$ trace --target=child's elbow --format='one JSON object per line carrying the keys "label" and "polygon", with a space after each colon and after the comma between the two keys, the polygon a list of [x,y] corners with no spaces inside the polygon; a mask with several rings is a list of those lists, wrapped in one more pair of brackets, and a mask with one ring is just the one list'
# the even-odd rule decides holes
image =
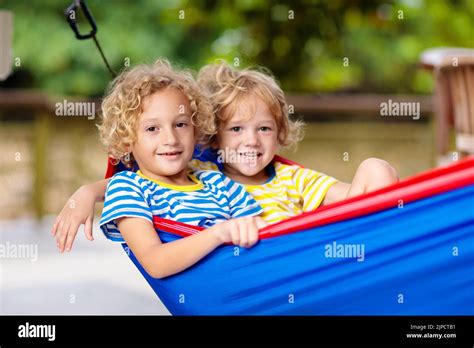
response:
{"label": "child's elbow", "polygon": [[376,158],[368,158],[361,163],[360,167],[364,169],[368,173],[370,173],[372,177],[380,182],[384,186],[390,185],[398,182],[399,178],[398,174],[395,168],[386,161]]}
{"label": "child's elbow", "polygon": [[168,268],[167,270],[167,264],[165,260],[161,257],[160,252],[155,246],[154,248],[150,248],[146,253],[139,254],[137,258],[140,264],[148,275],[153,278],[157,279],[161,279],[171,275]]}
{"label": "child's elbow", "polygon": [[163,272],[157,271],[159,272],[150,272],[152,273],[148,272],[148,273],[152,278],[157,279],[162,279],[170,275],[164,274]]}
{"label": "child's elbow", "polygon": [[143,262],[143,267],[147,274],[151,277],[157,279],[161,279],[166,277],[170,275],[169,273],[160,266],[155,264],[149,263],[150,264],[144,263]]}

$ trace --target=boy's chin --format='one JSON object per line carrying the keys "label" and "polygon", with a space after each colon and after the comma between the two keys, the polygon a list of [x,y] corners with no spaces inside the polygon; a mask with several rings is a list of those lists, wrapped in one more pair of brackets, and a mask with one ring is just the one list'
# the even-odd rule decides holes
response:
{"label": "boy's chin", "polygon": [[187,168],[187,167],[182,168],[184,167],[181,165],[179,165],[172,163],[166,166],[152,167],[154,168],[150,171],[156,173],[161,176],[173,176],[177,175]]}
{"label": "boy's chin", "polygon": [[238,168],[238,170],[241,174],[246,176],[249,177],[253,177],[258,175],[264,168],[261,168],[261,166],[258,166],[246,165]]}

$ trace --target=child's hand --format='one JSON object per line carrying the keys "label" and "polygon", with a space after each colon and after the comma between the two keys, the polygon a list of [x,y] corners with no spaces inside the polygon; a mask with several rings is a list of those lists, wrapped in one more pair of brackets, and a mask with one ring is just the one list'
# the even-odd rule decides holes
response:
{"label": "child's hand", "polygon": [[80,225],[85,224],[85,228],[84,230],[86,238],[92,241],[93,240],[92,231],[92,225],[94,216],[95,196],[88,185],[84,185],[79,188],[68,200],[57,218],[53,227],[52,228],[51,233],[56,239],[58,248],[60,252],[71,250],[73,242],[80,226]]}
{"label": "child's hand", "polygon": [[228,220],[211,228],[212,232],[217,236],[222,243],[227,243],[231,242],[235,245],[238,245],[242,247],[249,248],[256,244],[259,238],[258,230],[268,225],[261,217],[242,217],[239,218]]}

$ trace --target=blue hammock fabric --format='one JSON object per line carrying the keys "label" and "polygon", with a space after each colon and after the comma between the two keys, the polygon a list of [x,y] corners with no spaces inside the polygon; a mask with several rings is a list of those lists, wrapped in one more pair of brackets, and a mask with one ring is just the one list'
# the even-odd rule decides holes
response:
{"label": "blue hammock fabric", "polygon": [[[424,182],[429,173],[412,185],[421,185],[418,189],[435,192],[421,199],[415,198],[401,208],[396,206],[312,228],[300,228],[294,232],[263,239],[250,250],[229,245],[219,247],[195,265],[180,273],[163,279],[149,277],[126,244],[122,244],[128,255],[172,315],[474,315],[474,190],[473,159],[458,167],[464,171],[462,184],[451,184],[454,174],[441,173],[433,185]],[[163,242],[170,242],[183,237],[173,233],[157,231]],[[324,214],[313,214],[316,219]],[[437,189],[446,184],[447,189]],[[382,194],[391,195],[389,190]]]}
{"label": "blue hammock fabric", "polygon": [[[154,279],[147,274],[130,251],[129,256],[172,315],[461,315],[474,315],[474,184],[467,187],[418,201],[399,208],[390,209],[374,214],[305,231],[262,240],[252,249],[244,249],[233,246],[224,246],[217,249],[196,265],[181,273],[164,279]],[[329,257],[329,246],[364,245],[364,260],[360,257]],[[169,233],[159,232],[164,243],[181,237]]]}

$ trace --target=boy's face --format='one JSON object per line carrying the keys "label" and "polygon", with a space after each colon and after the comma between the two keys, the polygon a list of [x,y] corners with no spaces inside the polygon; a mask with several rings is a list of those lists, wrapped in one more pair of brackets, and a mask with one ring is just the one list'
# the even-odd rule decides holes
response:
{"label": "boy's face", "polygon": [[277,151],[279,146],[278,139],[278,131],[275,119],[266,103],[260,98],[254,95],[250,95],[239,104],[234,115],[224,124],[219,127],[218,133],[216,139],[216,144],[220,151],[225,153],[224,160],[224,171],[226,175],[235,180],[244,184],[262,184],[268,177],[265,168],[272,160]]}
{"label": "boy's face", "polygon": [[189,101],[181,91],[169,87],[160,90],[143,99],[143,111],[136,125],[136,131],[137,139],[130,149],[140,169],[146,176],[159,181],[174,183],[187,179],[187,166],[193,154],[195,143],[194,127],[191,122],[191,109]]}

